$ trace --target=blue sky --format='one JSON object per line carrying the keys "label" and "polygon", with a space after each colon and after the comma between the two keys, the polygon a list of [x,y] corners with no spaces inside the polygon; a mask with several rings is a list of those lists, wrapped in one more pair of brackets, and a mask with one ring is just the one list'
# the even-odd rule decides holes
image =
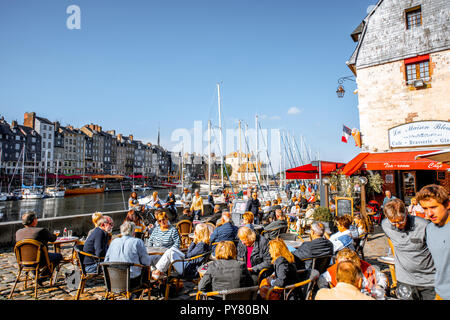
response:
{"label": "blue sky", "polygon": [[[169,0],[162,1],[44,0],[0,0],[0,113],[8,121],[17,120],[22,124],[24,112],[35,111],[39,116],[78,127],[90,123],[100,124],[104,130],[115,129],[117,133],[132,134],[138,139],[154,143],[160,125],[162,145],[169,149],[177,143],[170,140],[175,129],[184,128],[192,131],[195,121],[202,121],[205,130],[209,119],[217,126],[218,120],[216,83],[220,81],[224,128],[237,128],[237,118],[254,128],[255,114],[259,114],[261,128],[286,130],[298,137],[302,134],[308,146],[324,160],[347,162],[360,152],[352,140],[346,144],[341,142],[342,127],[359,128],[358,103],[355,82],[345,81],[346,94],[342,100],[336,97],[337,78],[352,74],[346,64],[356,45],[349,36],[365,16],[367,9],[376,0],[315,1],[285,0],[273,1],[263,0],[193,1]],[[74,4],[81,8],[81,30],[71,30],[66,27],[67,7]],[[299,111],[288,115],[289,109]]]}

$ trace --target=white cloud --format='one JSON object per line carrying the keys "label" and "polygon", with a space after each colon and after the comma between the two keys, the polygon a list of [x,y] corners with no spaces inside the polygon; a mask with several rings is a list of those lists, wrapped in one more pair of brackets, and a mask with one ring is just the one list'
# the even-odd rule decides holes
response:
{"label": "white cloud", "polygon": [[281,117],[279,116],[273,116],[269,118],[272,120],[281,120]]}
{"label": "white cloud", "polygon": [[298,108],[296,107],[292,107],[288,110],[287,114],[293,115],[298,114],[302,113],[300,112],[302,111]]}

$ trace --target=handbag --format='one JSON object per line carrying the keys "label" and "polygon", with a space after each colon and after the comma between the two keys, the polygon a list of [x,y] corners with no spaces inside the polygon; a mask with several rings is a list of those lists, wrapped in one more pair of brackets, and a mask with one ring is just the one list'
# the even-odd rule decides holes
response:
{"label": "handbag", "polygon": [[276,289],[272,290],[269,297],[267,297],[269,291],[272,287],[270,284],[270,277],[267,277],[262,280],[259,287],[260,291],[260,296],[265,300],[282,300],[282,294],[283,294],[282,290],[278,289]]}

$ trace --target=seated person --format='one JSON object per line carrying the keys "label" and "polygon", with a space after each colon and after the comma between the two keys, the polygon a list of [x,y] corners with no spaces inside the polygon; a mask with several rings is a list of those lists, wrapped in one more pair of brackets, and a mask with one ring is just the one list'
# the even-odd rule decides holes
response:
{"label": "seated person", "polygon": [[341,262],[346,261],[350,261],[356,264],[360,268],[362,281],[360,289],[362,293],[370,294],[373,288],[380,288],[385,291],[388,286],[388,281],[386,275],[380,271],[377,267],[371,265],[365,261],[361,260],[355,251],[345,248],[338,252],[336,256],[336,263],[328,268],[326,272],[319,276],[318,285],[321,288],[327,288],[331,286],[335,287],[338,281],[336,277],[337,269],[337,265]]}
{"label": "seated person", "polygon": [[[206,224],[202,223],[198,223],[195,227],[193,240],[190,245],[186,254],[182,252],[176,247],[172,247],[166,251],[155,265],[156,269],[152,273],[152,278],[157,279],[162,275],[167,272],[170,265],[173,261],[191,258],[207,252],[211,250],[209,241],[210,235],[210,231]],[[197,269],[201,266],[195,260],[187,262],[177,262],[173,265],[177,273],[184,276],[184,278],[192,279],[198,277],[198,273]]]}
{"label": "seated person", "polygon": [[210,222],[214,224],[216,224],[219,219],[220,219],[222,215],[222,211],[220,205],[216,204],[214,207],[212,215],[206,219],[206,222]]}
{"label": "seated person", "polygon": [[98,227],[98,223],[99,219],[104,215],[100,212],[94,212],[92,215],[92,220],[94,227],[93,229],[89,230],[88,234],[87,235],[88,238],[89,236],[93,230],[97,227]]}
{"label": "seated person", "polygon": [[351,261],[346,260],[338,263],[336,269],[336,286],[330,289],[326,288],[323,288],[318,291],[315,297],[315,300],[375,300],[375,299],[361,292],[362,283],[361,270],[357,264]]}
{"label": "seated person", "polygon": [[253,230],[254,230],[253,221],[254,223],[254,216],[252,212],[248,211],[249,212],[245,212],[242,217],[242,226],[244,226],[248,227]]}
{"label": "seated person", "polygon": [[257,280],[259,273],[262,269],[271,267],[271,257],[268,248],[268,240],[251,229],[247,227],[240,227],[238,232],[238,236],[239,240],[237,247],[237,259],[246,263],[247,267],[251,274],[255,284],[257,284]]}
{"label": "seated person", "polygon": [[137,233],[145,233],[147,229],[139,213],[133,210],[129,210],[131,211],[128,211],[127,215],[124,220],[124,222],[131,222],[133,223],[135,227],[134,234]]}
{"label": "seated person", "polygon": [[[214,230],[210,237],[210,243],[213,244],[216,242],[225,241],[234,241],[236,238],[238,227],[237,227],[232,223],[231,218],[231,214],[228,212],[223,212],[220,221],[220,225],[217,226]],[[215,247],[214,244],[212,250],[215,251]]]}
{"label": "seated person", "polygon": [[272,207],[271,201],[265,201],[265,206],[263,207],[262,208],[263,213],[265,214],[271,211],[271,207]]}
{"label": "seated person", "polygon": [[163,211],[157,210],[155,213],[156,222],[147,241],[147,246],[164,247],[169,248],[173,246],[180,248],[180,239],[179,234],[177,230],[173,225],[169,224],[167,213]]}
{"label": "seated person", "polygon": [[312,260],[301,261],[301,260],[311,258],[325,256],[329,255],[333,255],[334,250],[333,244],[329,240],[324,237],[325,227],[322,223],[318,222],[314,222],[311,226],[310,233],[310,241],[306,241],[299,247],[293,251],[293,255],[297,258],[296,261],[298,269],[307,269],[311,268]]}
{"label": "seated person", "polygon": [[[32,211],[28,211],[22,215],[22,223],[24,227],[16,231],[15,237],[17,242],[27,239],[32,239],[40,242],[46,247],[48,251],[48,242],[54,242],[58,237],[54,234],[50,233],[48,229],[39,227],[37,227],[38,221],[36,213]],[[61,261],[63,257],[60,253],[48,252],[49,261],[55,266]],[[42,284],[43,279],[39,279],[37,283]],[[49,274],[45,273],[41,276],[48,276]],[[45,260],[41,259],[41,266],[44,261]]]}
{"label": "seated person", "polygon": [[231,241],[222,241],[217,244],[215,251],[215,260],[208,262],[207,269],[200,281],[198,285],[198,290],[205,292],[227,290],[237,288],[249,287],[254,285],[252,278],[248,270],[247,270],[245,262],[239,261],[236,260],[236,245]]}
{"label": "seated person", "polygon": [[314,205],[312,204],[308,204],[306,210],[304,217],[297,220],[296,224],[297,230],[300,230],[301,228],[305,228],[310,226],[314,221],[313,215],[314,213]]}
{"label": "seated person", "polygon": [[[288,249],[286,245],[282,239],[277,238],[269,242],[269,252],[272,259],[272,264],[274,267],[274,272],[270,277],[266,278],[261,282],[260,287],[264,287],[266,284],[272,287],[284,287],[298,282],[297,271],[295,264],[294,257]],[[267,290],[261,290],[260,292],[262,297],[265,299],[266,297],[264,291],[267,295]],[[292,299],[296,298],[293,294]]]}
{"label": "seated person", "polygon": [[[147,204],[147,207],[154,208],[161,208],[162,206],[162,204],[157,191],[154,191],[150,200]],[[157,206],[158,205],[160,206]]]}
{"label": "seated person", "polygon": [[336,217],[335,221],[338,229],[338,232],[330,236],[325,232],[325,237],[330,240],[333,244],[334,249],[334,253],[336,253],[344,248],[349,248],[354,250],[353,240],[350,232],[349,228],[351,224],[351,218],[347,215],[343,215],[345,216],[340,216]]}
{"label": "seated person", "polygon": [[[83,251],[101,258],[104,258],[106,254],[110,240],[110,234],[114,226],[114,223],[110,217],[105,215],[98,220],[99,226],[95,228],[92,232],[87,238],[85,242],[83,247]],[[86,255],[83,262],[85,269],[87,273],[97,273],[100,269],[97,261],[90,257]]]}
{"label": "seated person", "polygon": [[[118,237],[111,241],[110,245],[106,253],[104,261],[107,262],[126,262],[140,264],[146,266],[150,266],[150,257],[148,254],[143,240],[135,237],[135,233],[136,227],[132,221],[124,221],[120,228],[121,237]],[[143,268],[132,266],[130,269],[131,287],[136,287],[141,281],[147,281],[149,278],[148,268]]]}
{"label": "seated person", "polygon": [[[288,224],[287,223],[285,214],[283,213],[281,209],[276,209],[275,214],[276,219],[264,227],[264,235],[267,239],[271,240],[275,238],[281,233],[282,233],[286,232]],[[282,229],[281,231],[278,229]]]}
{"label": "seated person", "polygon": [[354,240],[354,245],[358,244],[363,237],[368,233],[368,227],[364,220],[362,218],[360,213],[355,213],[353,216],[353,221],[349,229],[350,229],[352,237]]}
{"label": "seated person", "polygon": [[131,194],[129,199],[128,200],[128,206],[129,206],[128,210],[142,211],[144,206],[140,205],[138,199],[137,193],[133,191]]}
{"label": "seated person", "polygon": [[184,208],[182,214],[179,219],[179,221],[184,220],[188,220],[192,222],[194,220],[194,216],[190,210],[189,208]]}

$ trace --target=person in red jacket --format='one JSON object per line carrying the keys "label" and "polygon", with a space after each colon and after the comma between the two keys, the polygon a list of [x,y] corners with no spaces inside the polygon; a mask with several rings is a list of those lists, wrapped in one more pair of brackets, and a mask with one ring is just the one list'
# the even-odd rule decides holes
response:
{"label": "person in red jacket", "polygon": [[337,286],[336,274],[337,270],[337,266],[340,262],[345,261],[352,261],[359,266],[362,272],[362,285],[361,292],[371,295],[374,288],[380,289],[383,291],[385,291],[388,285],[387,277],[376,267],[363,260],[360,259],[356,252],[348,248],[344,248],[336,254],[336,263],[329,267],[326,272],[322,274],[319,278],[318,284],[320,288],[333,287]]}

